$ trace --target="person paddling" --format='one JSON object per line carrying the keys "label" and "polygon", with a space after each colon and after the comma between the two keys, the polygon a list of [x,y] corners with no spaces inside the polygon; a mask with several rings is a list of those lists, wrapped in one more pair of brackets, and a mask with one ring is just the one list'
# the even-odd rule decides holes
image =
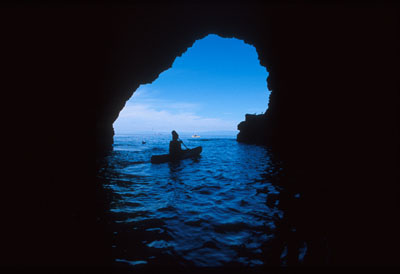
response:
{"label": "person paddling", "polygon": [[[183,159],[199,157],[201,152],[202,152],[202,147],[200,146],[190,149],[179,139],[179,136],[175,130],[174,130],[170,133],[172,133],[172,141],[170,141],[169,148],[169,154],[157,155],[153,155],[151,158],[151,163],[157,164],[162,163],[180,160]],[[181,147],[182,144],[186,149],[187,150],[183,150]]]}
{"label": "person paddling", "polygon": [[174,130],[171,132],[172,136],[172,141],[170,141],[169,148],[169,154],[173,157],[175,157],[181,154],[182,150],[181,146],[182,142],[183,141],[179,140],[179,136],[177,132]]}

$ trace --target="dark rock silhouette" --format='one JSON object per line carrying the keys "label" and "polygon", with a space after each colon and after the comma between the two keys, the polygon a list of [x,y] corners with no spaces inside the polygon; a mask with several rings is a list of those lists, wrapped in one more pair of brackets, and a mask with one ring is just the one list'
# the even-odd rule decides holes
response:
{"label": "dark rock silhouette", "polygon": [[398,63],[398,28],[397,7],[388,4],[362,5],[300,5],[292,3],[271,5],[226,3],[113,5],[101,4],[5,5],[1,12],[2,32],[3,65],[6,69],[3,99],[9,108],[5,109],[3,128],[10,141],[5,142],[7,167],[1,190],[4,194],[2,235],[4,235],[2,265],[111,265],[110,244],[106,223],[105,195],[96,177],[98,156],[106,153],[111,148],[113,135],[112,125],[124,105],[139,85],[152,82],[198,39],[212,33],[225,37],[235,37],[256,46],[261,64],[269,70],[268,86],[272,91],[266,115],[251,117],[241,125],[240,141],[271,146],[286,163],[290,175],[283,183],[289,192],[302,193],[301,214],[297,216],[290,197],[286,207],[291,219],[310,240],[308,265],[398,265],[398,101],[397,67]]}
{"label": "dark rock silhouette", "polygon": [[265,114],[261,114],[257,115],[253,114],[245,114],[245,121],[239,123],[238,127],[239,133],[236,139],[240,142],[250,143],[257,144],[265,144],[267,139],[264,131],[259,130],[263,128],[267,122],[267,118]]}

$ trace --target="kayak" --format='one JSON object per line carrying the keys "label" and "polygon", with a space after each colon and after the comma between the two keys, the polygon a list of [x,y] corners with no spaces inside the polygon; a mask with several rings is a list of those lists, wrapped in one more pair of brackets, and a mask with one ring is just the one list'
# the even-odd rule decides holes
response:
{"label": "kayak", "polygon": [[184,150],[183,150],[181,154],[176,157],[171,157],[170,154],[158,155],[153,155],[151,158],[151,163],[158,164],[158,163],[162,163],[176,161],[188,158],[195,157],[199,156],[202,151],[202,147],[200,146],[192,149]]}

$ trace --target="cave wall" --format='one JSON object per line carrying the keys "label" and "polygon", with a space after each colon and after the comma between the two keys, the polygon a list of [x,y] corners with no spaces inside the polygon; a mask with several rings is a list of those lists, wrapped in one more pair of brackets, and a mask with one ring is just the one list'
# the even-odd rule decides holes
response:
{"label": "cave wall", "polygon": [[[310,223],[314,233],[322,233],[327,237],[330,252],[328,265],[371,265],[394,264],[397,245],[397,224],[394,211],[398,206],[397,172],[398,138],[397,122],[398,90],[396,75],[398,21],[395,6],[371,4],[350,5],[250,4],[205,3],[193,5],[171,4],[75,4],[6,5],[2,12],[3,37],[4,62],[7,72],[4,88],[10,109],[5,109],[7,135],[14,145],[6,148],[9,161],[8,174],[13,174],[5,186],[4,193],[18,193],[18,198],[10,194],[4,201],[4,216],[12,225],[3,227],[5,235],[11,235],[4,244],[9,254],[2,259],[9,264],[18,264],[23,257],[25,264],[106,264],[105,233],[101,228],[101,212],[104,201],[96,178],[96,155],[110,148],[113,134],[112,125],[125,103],[140,84],[152,82],[198,39],[210,33],[241,39],[255,46],[261,63],[269,70],[268,86],[272,91],[266,117],[259,126],[260,143],[271,145],[288,164],[288,168],[297,180],[287,183],[307,197],[309,213],[304,221]],[[37,223],[28,230],[24,229],[26,223]]]}

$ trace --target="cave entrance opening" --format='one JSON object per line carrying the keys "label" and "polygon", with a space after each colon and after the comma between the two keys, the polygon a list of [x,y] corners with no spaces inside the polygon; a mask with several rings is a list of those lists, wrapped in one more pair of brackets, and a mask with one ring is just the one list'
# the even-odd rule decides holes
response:
{"label": "cave entrance opening", "polygon": [[198,40],[180,57],[176,58],[171,68],[161,73],[157,79],[150,84],[141,85],[126,103],[113,125],[116,135],[123,135],[141,133],[149,134],[170,133],[173,129],[180,133],[193,135],[212,134],[226,134],[236,136],[238,124],[244,120],[245,114],[260,114],[265,112],[268,106],[270,92],[268,89],[266,80],[268,75],[266,68],[260,65],[257,52],[255,47],[235,38],[224,38],[215,34],[210,34]]}
{"label": "cave entrance opening", "polygon": [[[268,74],[265,68],[260,65],[255,48],[238,39],[209,35],[195,42],[182,56],[175,59],[171,69],[164,71],[153,83],[140,86],[126,103],[114,125],[114,149],[107,159],[109,169],[102,174],[110,182],[107,188],[117,195],[109,195],[114,199],[110,206],[111,217],[117,224],[111,228],[116,232],[113,252],[118,260],[132,265],[141,264],[160,266],[166,262],[170,265],[179,265],[183,262],[198,266],[218,267],[227,265],[231,262],[247,265],[263,265],[259,254],[253,253],[254,249],[269,239],[268,231],[272,231],[275,225],[270,218],[273,214],[266,201],[266,192],[278,193],[278,189],[265,180],[264,172],[276,166],[270,163],[270,153],[264,147],[244,144],[236,141],[237,126],[244,118],[246,113],[260,114],[266,111],[269,95],[266,81]],[[197,150],[182,153],[182,162],[169,157],[170,148],[179,150],[176,142],[171,144],[171,130],[176,130],[185,147]],[[238,257],[237,246],[245,246],[248,258]],[[270,227],[261,234],[254,227],[265,227],[266,223]],[[126,239],[140,239],[140,241],[126,241]]]}

